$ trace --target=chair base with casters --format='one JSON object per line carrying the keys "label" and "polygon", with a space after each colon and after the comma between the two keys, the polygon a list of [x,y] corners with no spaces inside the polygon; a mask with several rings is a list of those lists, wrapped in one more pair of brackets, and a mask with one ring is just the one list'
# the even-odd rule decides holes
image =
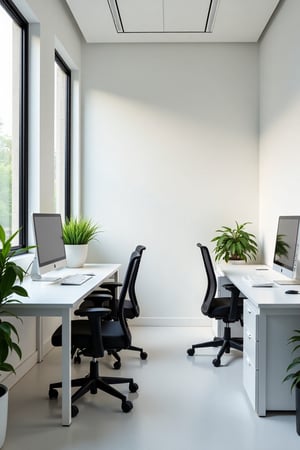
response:
{"label": "chair base with casters", "polygon": [[[101,320],[112,311],[106,308],[88,308],[83,310],[79,309],[74,312],[75,315],[82,317],[88,317],[88,320],[82,319],[71,321],[71,333],[72,349],[81,349],[83,355],[91,358],[90,365],[90,370],[87,376],[71,380],[71,387],[76,387],[80,388],[71,396],[72,408],[72,418],[78,414],[78,408],[73,403],[88,392],[95,394],[100,390],[105,392],[121,400],[121,404],[123,412],[129,412],[133,407],[132,402],[128,400],[126,396],[110,385],[128,383],[130,392],[136,392],[139,386],[134,382],[133,378],[108,376],[100,376],[98,358],[103,357],[106,349],[104,346],[102,331],[104,322]],[[105,339],[107,345],[112,340],[112,347],[115,347],[115,342],[118,342],[118,348],[122,348],[123,343],[126,347],[127,337],[123,335],[123,330],[117,322],[118,328],[118,333],[116,337],[113,333],[114,329]],[[59,348],[62,344],[62,325],[52,334],[52,345]],[[49,384],[49,399],[57,398],[58,394],[57,388],[62,388],[62,381]]]}
{"label": "chair base with casters", "polygon": [[216,357],[212,362],[215,367],[219,367],[221,363],[221,358],[224,353],[230,353],[231,348],[241,351],[243,351],[243,338],[231,338],[231,329],[229,325],[230,324],[226,324],[224,328],[224,334],[223,338],[217,337],[212,341],[192,345],[192,347],[187,350],[187,354],[192,357],[195,353],[195,349],[199,348],[216,347],[221,347]]}
{"label": "chair base with casters", "polygon": [[[114,369],[120,369],[121,367],[121,358],[118,352],[119,351],[113,350],[112,351],[108,351],[108,354],[113,356],[116,360],[113,364]],[[142,360],[146,360],[148,356],[148,355],[142,348],[134,346],[130,346],[125,350],[128,350],[140,352],[140,357]]]}
{"label": "chair base with casters", "polygon": [[[99,374],[99,364],[97,360],[93,358],[90,362],[90,369],[89,374],[85,377],[71,380],[71,387],[80,387],[72,396],[72,417],[75,417],[78,413],[78,407],[73,403],[89,391],[92,394],[97,394],[98,389],[99,390],[103,391],[121,400],[123,404],[121,405],[123,412],[129,412],[133,407],[132,402],[124,395],[110,385],[115,384],[128,383],[130,392],[136,392],[138,389],[138,385],[134,382],[132,378],[108,377],[109,376],[101,377]],[[49,399],[58,398],[58,393],[57,388],[62,388],[62,382],[58,382],[49,384]]]}

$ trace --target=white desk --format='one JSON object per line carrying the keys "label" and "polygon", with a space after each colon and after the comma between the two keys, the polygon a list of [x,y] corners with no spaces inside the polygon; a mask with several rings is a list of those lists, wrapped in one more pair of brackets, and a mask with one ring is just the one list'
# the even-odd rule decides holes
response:
{"label": "white desk", "polygon": [[264,266],[244,265],[234,265],[228,264],[221,267],[225,276],[240,289],[247,298],[244,302],[244,324],[243,383],[251,404],[259,416],[265,416],[267,411],[290,410],[295,410],[295,404],[294,393],[291,394],[289,382],[282,382],[286,374],[286,369],[291,360],[291,348],[288,344],[288,339],[293,333],[293,329],[300,329],[300,295],[285,294],[286,289],[300,289],[300,286],[275,285],[274,287],[252,287],[243,277],[248,274],[262,274],[274,280],[284,279],[283,276],[271,270],[261,272],[256,269]]}
{"label": "white desk", "polygon": [[[21,303],[12,303],[6,306],[6,309],[20,316],[60,316],[62,319],[62,419],[62,425],[67,426],[71,425],[71,314],[74,307],[105,280],[112,277],[117,278],[120,265],[116,264],[87,264],[83,268],[77,269],[63,269],[59,271],[59,276],[64,276],[77,273],[92,273],[96,275],[80,286],[64,286],[54,283],[33,281],[29,278],[25,279],[23,285],[29,294],[28,298],[19,297]],[[42,358],[42,330],[40,330],[37,347],[40,361]]]}

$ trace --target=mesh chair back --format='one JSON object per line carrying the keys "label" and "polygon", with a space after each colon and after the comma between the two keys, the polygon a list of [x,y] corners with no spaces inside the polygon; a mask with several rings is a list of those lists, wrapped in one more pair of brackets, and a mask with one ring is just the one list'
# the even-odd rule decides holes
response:
{"label": "mesh chair back", "polygon": [[136,265],[142,256],[135,250],[131,255],[122,286],[119,298],[118,313],[118,318],[121,324],[124,334],[128,340],[128,345],[131,341],[131,334],[125,317],[124,310],[125,301],[128,291],[132,290],[132,286],[135,282],[134,273]]}
{"label": "mesh chair back", "polygon": [[128,288],[129,299],[130,299],[132,307],[132,312],[134,317],[138,317],[140,313],[140,310],[135,290],[135,286],[138,272],[141,260],[142,254],[146,247],[141,245],[138,245],[135,250],[139,255],[139,257],[136,262],[132,275],[132,278]]}
{"label": "mesh chair back", "polygon": [[197,244],[201,251],[202,256],[207,277],[207,288],[205,296],[201,308],[202,314],[209,315],[211,304],[216,295],[217,285],[214,269],[209,252],[207,247],[200,244]]}

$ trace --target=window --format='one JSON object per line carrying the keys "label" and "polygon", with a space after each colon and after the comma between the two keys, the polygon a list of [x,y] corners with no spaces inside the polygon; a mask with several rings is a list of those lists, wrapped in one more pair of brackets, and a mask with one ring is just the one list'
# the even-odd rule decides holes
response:
{"label": "window", "polygon": [[54,162],[54,181],[55,203],[55,211],[65,217],[70,217],[70,164],[71,152],[70,148],[71,118],[71,71],[57,52],[55,54],[55,108],[54,131],[55,135]]}
{"label": "window", "polygon": [[26,246],[27,222],[27,104],[28,85],[27,80],[28,64],[27,57],[28,35],[28,24],[10,0],[0,0],[0,51],[1,59],[0,82],[0,222],[9,235],[21,227],[20,232],[13,243],[14,247],[22,247]]}

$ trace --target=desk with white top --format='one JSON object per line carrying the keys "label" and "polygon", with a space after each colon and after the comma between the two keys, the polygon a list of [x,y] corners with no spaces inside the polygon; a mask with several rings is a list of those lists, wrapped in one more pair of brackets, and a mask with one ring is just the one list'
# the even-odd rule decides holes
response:
{"label": "desk with white top", "polygon": [[289,337],[293,335],[293,330],[300,329],[300,295],[286,294],[285,290],[292,289],[300,290],[300,286],[276,285],[272,287],[253,287],[246,279],[247,275],[253,276],[260,273],[272,280],[285,279],[282,275],[270,269],[261,271],[256,269],[267,269],[267,266],[247,265],[234,265],[228,264],[221,267],[223,274],[247,297],[244,301],[244,328],[243,333],[244,341],[243,364],[243,384],[252,406],[259,416],[265,416],[268,411],[295,410],[295,398],[290,389],[290,382],[283,382],[287,368],[292,359],[291,348],[288,344]]}
{"label": "desk with white top", "polygon": [[[65,285],[61,285],[57,283],[33,281],[28,277],[23,281],[23,286],[29,294],[29,298],[19,297],[20,303],[11,303],[6,305],[6,310],[10,311],[19,316],[58,316],[62,318],[62,425],[67,426],[71,425],[71,318],[72,310],[82,300],[106,280],[112,277],[117,281],[119,264],[87,264],[83,267],[74,269],[63,268],[57,272],[59,277],[80,273],[94,273],[93,277],[81,285],[77,286]],[[40,362],[42,358],[42,329],[38,334],[38,358]]]}

